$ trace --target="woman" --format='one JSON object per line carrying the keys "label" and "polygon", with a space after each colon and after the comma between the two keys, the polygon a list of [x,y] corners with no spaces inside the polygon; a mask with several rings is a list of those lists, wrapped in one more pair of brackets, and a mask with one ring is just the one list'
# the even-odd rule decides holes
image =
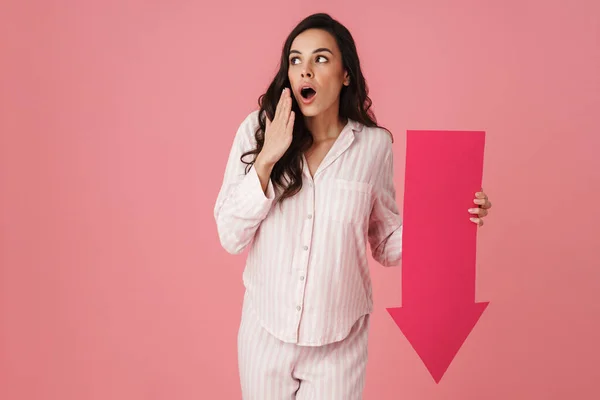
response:
{"label": "woman", "polygon": [[[402,223],[396,203],[393,179],[392,135],[376,123],[353,39],[349,31],[327,14],[314,14],[305,19],[291,32],[284,45],[279,72],[259,102],[260,109],[247,116],[237,131],[215,207],[215,217],[221,244],[229,253],[238,254],[251,244],[242,280],[246,288],[238,340],[239,367],[243,399],[303,399],[349,400],[362,398],[367,358],[367,342],[372,296],[366,249],[368,241],[373,259],[385,266],[399,265],[401,258]],[[476,193],[473,222],[480,224],[491,205],[484,193]]]}

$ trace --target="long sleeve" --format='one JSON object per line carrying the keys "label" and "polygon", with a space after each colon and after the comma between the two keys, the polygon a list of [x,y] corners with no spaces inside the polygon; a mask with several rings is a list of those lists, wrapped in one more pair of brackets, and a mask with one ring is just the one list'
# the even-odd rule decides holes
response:
{"label": "long sleeve", "polygon": [[391,140],[385,148],[383,159],[377,182],[375,186],[375,198],[373,208],[370,217],[368,235],[370,245],[373,258],[379,263],[384,266],[396,266],[401,264],[402,252],[402,219],[399,212],[396,200],[396,193],[393,178],[393,154]]}
{"label": "long sleeve", "polygon": [[220,191],[218,195],[214,209],[214,215],[221,244],[225,250],[232,254],[240,254],[252,240],[258,228],[271,209],[275,196],[272,182],[269,178],[266,195],[263,191],[257,172],[253,165],[246,175],[245,171],[246,165],[239,159],[243,153],[254,148],[255,144],[254,132],[258,125],[258,111],[254,111],[242,122],[236,133],[229,155]]}

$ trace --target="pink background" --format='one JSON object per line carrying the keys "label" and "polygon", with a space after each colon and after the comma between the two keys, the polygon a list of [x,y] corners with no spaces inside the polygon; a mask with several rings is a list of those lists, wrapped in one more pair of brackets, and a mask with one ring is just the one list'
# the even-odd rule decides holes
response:
{"label": "pink background", "polygon": [[240,399],[235,344],[243,290],[241,276],[245,256],[229,256],[219,245],[212,210],[234,132],[274,74],[283,41],[296,22],[314,11],[327,11],[347,25],[355,37],[379,121],[395,133],[398,203],[402,205],[406,129],[459,129],[487,131],[483,187],[495,205],[478,237],[477,300],[491,303],[438,386],[384,308],[401,305],[400,268],[386,269],[372,262],[375,301],[365,399],[486,399],[600,399],[600,300],[599,243],[600,146],[600,4],[596,1],[379,1],[359,2],[289,1],[217,2],[208,7],[199,1],[12,1],[3,1],[0,16],[0,220],[0,398],[10,400]]}

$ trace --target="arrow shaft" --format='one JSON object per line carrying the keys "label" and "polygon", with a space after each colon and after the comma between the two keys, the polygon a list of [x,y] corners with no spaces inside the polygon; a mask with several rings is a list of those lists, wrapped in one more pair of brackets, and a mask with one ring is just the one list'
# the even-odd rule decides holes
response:
{"label": "arrow shaft", "polygon": [[473,200],[476,191],[481,188],[484,142],[484,132],[458,131],[408,131],[404,194],[403,261],[402,282],[403,304],[443,300],[462,303],[475,300],[475,259],[477,226],[469,220],[468,208],[476,207]]}

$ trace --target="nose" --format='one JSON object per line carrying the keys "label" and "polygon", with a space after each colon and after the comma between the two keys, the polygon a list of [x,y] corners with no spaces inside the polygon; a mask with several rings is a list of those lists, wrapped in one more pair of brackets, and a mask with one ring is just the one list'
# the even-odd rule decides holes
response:
{"label": "nose", "polygon": [[311,78],[313,77],[312,71],[309,70],[305,68],[302,72],[301,74],[302,78],[308,77]]}

